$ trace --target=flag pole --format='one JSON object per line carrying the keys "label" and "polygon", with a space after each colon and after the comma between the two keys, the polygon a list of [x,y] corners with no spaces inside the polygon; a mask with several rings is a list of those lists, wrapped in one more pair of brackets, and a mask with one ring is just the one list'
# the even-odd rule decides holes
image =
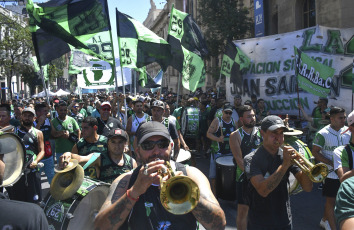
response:
{"label": "flag pole", "polygon": [[132,70],[134,74],[134,96],[138,95],[137,94],[136,90],[137,92],[137,80],[136,82],[137,76],[137,72],[134,70]]}
{"label": "flag pole", "polygon": [[[127,113],[127,107],[125,93],[125,88],[123,76],[123,70],[121,57],[120,52],[120,38],[121,37],[117,36],[118,40],[118,50],[120,65],[121,70],[122,84],[123,90],[124,102],[125,112],[125,116],[126,120],[128,118]],[[118,9],[116,7],[116,18],[117,34],[119,31],[119,23],[118,19],[117,14]],[[116,88],[117,96],[118,94],[118,88],[117,77],[115,73]],[[113,43],[111,31],[110,29],[110,34],[112,42],[112,47],[113,45]],[[119,110],[118,112],[120,112]],[[113,49],[114,51],[114,48]]]}
{"label": "flag pole", "polygon": [[178,82],[177,97],[177,108],[179,104],[179,100],[180,88],[181,74],[180,72],[178,78]]}
{"label": "flag pole", "polygon": [[48,105],[50,105],[49,100],[48,93],[47,91],[45,82],[44,77],[44,73],[41,65],[40,67],[40,76],[42,81],[43,87],[45,94],[46,100]]}

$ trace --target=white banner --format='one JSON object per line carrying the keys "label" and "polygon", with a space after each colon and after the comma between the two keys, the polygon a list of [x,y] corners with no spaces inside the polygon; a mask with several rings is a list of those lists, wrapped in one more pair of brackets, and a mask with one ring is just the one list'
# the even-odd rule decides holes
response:
{"label": "white banner", "polygon": [[[90,60],[90,67],[86,68],[82,73],[77,75],[77,80],[78,86],[82,88],[95,89],[115,88],[115,79],[113,73],[112,68],[110,64],[104,61],[100,60]],[[128,85],[131,84],[131,68],[123,68],[124,85]],[[123,86],[122,81],[120,63],[118,57],[116,60],[116,71],[118,83],[118,87]]]}
{"label": "white banner", "polygon": [[[310,57],[323,64],[332,67],[335,71],[331,88],[331,92],[328,96],[329,100],[328,106],[335,105],[345,108],[348,115],[351,111],[352,85],[352,70],[354,51],[354,28],[342,29],[318,26],[283,34],[281,34],[259,38],[240,40],[234,42],[252,61],[250,68],[243,73],[243,85],[236,85],[234,77],[226,79],[226,90],[227,98],[231,103],[235,94],[241,94],[243,101],[250,100],[251,94],[256,94],[258,98],[263,98],[272,114],[281,114],[298,115],[295,69],[294,50],[294,45]],[[313,95],[300,89],[300,102],[309,115],[315,106],[314,101],[318,101],[318,96]]]}

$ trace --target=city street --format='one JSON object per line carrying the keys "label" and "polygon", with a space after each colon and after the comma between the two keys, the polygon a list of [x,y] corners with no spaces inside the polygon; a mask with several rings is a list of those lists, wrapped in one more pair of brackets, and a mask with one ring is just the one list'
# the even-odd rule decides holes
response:
{"label": "city street", "polygon": [[[291,195],[291,205],[293,217],[293,222],[294,230],[320,230],[319,223],[321,219],[323,211],[324,203],[324,199],[321,194],[321,190],[318,189],[319,184],[314,184],[314,187],[311,193],[302,192],[296,195]],[[220,204],[224,211],[226,216],[227,222],[226,230],[236,230],[236,223],[237,205],[236,201],[227,201],[219,199]],[[209,165],[209,160],[200,157],[197,161],[197,167],[206,175],[208,175]],[[49,185],[45,176],[42,175],[42,184],[44,198],[49,191]],[[204,229],[201,225],[200,229]]]}

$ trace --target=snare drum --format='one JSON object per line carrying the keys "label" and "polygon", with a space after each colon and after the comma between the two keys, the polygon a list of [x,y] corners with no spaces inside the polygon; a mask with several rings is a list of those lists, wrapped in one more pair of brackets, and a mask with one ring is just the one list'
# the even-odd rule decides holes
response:
{"label": "snare drum", "polygon": [[220,157],[216,159],[216,197],[219,198],[226,200],[230,200],[231,201],[236,200],[236,167],[233,162],[233,156],[223,156],[225,157]]}
{"label": "snare drum", "polygon": [[45,200],[45,204],[44,211],[48,221],[49,229],[66,229],[71,230],[86,229],[84,230],[94,229],[94,219],[107,197],[109,192],[110,185],[106,183],[98,181],[93,180],[88,178],[84,178],[82,185],[73,197],[62,201],[58,201],[53,198],[49,192]]}
{"label": "snare drum", "polygon": [[[291,139],[288,141],[286,137],[285,142],[288,143],[290,145],[297,151],[301,154],[312,163],[314,163],[314,159],[310,150],[306,144],[300,140],[296,138],[296,141],[295,139]],[[288,190],[290,195],[294,195],[300,192],[302,192],[302,188],[301,186],[295,177],[292,173],[290,173],[289,180],[289,188]]]}
{"label": "snare drum", "polygon": [[16,135],[12,133],[5,133],[0,136],[0,153],[4,155],[3,160],[6,166],[4,172],[3,183],[0,187],[6,187],[13,186],[21,177],[24,169],[25,153],[25,148],[20,138]]}
{"label": "snare drum", "polygon": [[189,151],[182,149],[180,149],[176,162],[181,163],[187,165],[191,165],[191,153]]}

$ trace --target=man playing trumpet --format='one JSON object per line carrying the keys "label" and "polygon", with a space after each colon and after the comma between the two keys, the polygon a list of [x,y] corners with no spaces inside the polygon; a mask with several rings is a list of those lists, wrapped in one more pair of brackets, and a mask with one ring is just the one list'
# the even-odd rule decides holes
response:
{"label": "man playing trumpet", "polygon": [[282,229],[292,229],[291,211],[290,202],[287,185],[290,171],[294,175],[301,185],[304,191],[310,192],[312,189],[312,182],[306,174],[300,170],[300,168],[292,163],[294,159],[303,162],[299,155],[295,151],[295,149],[289,146],[282,147],[284,140],[284,136],[283,132],[288,130],[280,117],[272,115],[264,118],[261,124],[261,134],[263,138],[263,145],[256,150],[245,156],[244,161],[244,166],[247,177],[250,181],[246,192],[249,205],[248,224],[248,230],[269,229],[273,230]]}
{"label": "man playing trumpet", "polygon": [[[186,167],[183,165],[169,160],[172,147],[169,132],[162,123],[152,121],[152,122],[143,123],[138,129],[136,133],[136,137],[138,145],[137,153],[143,164],[133,171],[123,174],[116,179],[111,186],[110,193],[95,220],[95,229],[164,229],[170,226],[174,229],[197,229],[197,220],[207,229],[224,229],[226,224],[225,215],[218,202],[211,191],[208,180],[201,171],[193,167]],[[196,183],[199,188],[200,193],[200,197],[196,206],[191,212],[183,215],[176,215],[169,212],[164,209],[160,201],[160,192],[159,187],[161,175],[158,171],[166,169],[165,162],[170,162],[173,168],[178,167],[176,175],[184,174]],[[163,180],[169,179],[165,177]]]}

